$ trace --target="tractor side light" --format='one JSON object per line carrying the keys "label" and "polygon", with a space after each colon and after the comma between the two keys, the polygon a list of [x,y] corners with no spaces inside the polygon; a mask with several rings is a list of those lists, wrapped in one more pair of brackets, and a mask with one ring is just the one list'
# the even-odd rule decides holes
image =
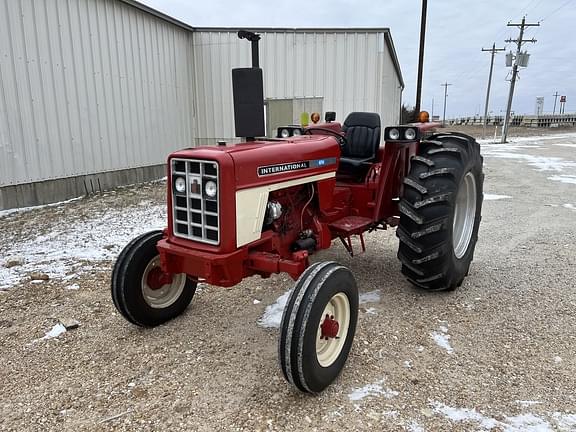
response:
{"label": "tractor side light", "polygon": [[210,180],[205,183],[205,192],[208,197],[213,198],[216,196],[217,192],[217,186],[215,182]]}
{"label": "tractor side light", "polygon": [[185,193],[186,189],[186,182],[185,178],[181,177],[177,177],[174,182],[174,185],[176,192],[181,193]]}
{"label": "tractor side light", "polygon": [[426,111],[421,111],[418,115],[418,121],[422,123],[426,123],[429,122],[430,118],[429,113]]}
{"label": "tractor side light", "polygon": [[388,134],[390,139],[393,140],[398,140],[400,137],[400,133],[398,129],[394,128],[392,129],[390,129]]}
{"label": "tractor side light", "polygon": [[407,128],[404,133],[404,136],[406,140],[414,140],[416,137],[416,133],[415,129],[411,128]]}
{"label": "tractor side light", "polygon": [[289,129],[281,129],[280,134],[280,135],[282,138],[286,138],[290,137],[290,133]]}

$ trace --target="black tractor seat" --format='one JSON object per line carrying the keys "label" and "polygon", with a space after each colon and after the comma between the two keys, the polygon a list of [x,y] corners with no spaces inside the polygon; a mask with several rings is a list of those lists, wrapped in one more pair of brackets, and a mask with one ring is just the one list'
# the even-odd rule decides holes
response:
{"label": "black tractor seat", "polygon": [[366,112],[352,112],[347,117],[342,127],[342,131],[345,133],[346,141],[341,150],[340,164],[338,169],[338,173],[355,176],[360,180],[364,178],[370,167],[376,160],[378,150],[380,143],[380,134],[381,124],[379,114]]}

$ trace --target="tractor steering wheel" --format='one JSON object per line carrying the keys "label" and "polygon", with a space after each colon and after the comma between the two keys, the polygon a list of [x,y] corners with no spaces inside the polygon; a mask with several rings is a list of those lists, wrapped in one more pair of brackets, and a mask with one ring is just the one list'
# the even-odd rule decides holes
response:
{"label": "tractor steering wheel", "polygon": [[318,131],[325,132],[333,136],[337,139],[338,143],[341,148],[347,145],[347,140],[346,136],[338,132],[331,129],[320,127],[310,127],[305,129],[304,130],[304,134],[312,135],[314,135],[310,132],[316,130]]}

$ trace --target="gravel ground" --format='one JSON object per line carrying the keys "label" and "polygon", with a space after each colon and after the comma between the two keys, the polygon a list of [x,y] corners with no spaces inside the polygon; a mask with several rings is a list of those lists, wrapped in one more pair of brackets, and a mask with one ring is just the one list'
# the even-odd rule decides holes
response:
{"label": "gravel ground", "polygon": [[[126,188],[66,204],[0,215],[0,294],[0,430],[76,431],[81,430],[188,430],[311,430],[328,431],[351,430],[434,431],[439,430],[576,431],[576,205],[576,132],[532,138],[519,138],[507,145],[484,144],[486,183],[480,237],[470,275],[456,292],[428,294],[413,288],[402,278],[396,254],[397,242],[393,230],[367,235],[367,252],[352,259],[339,244],[316,256],[315,260],[337,260],[353,270],[361,293],[370,293],[361,307],[358,329],[350,358],[340,378],[319,397],[301,396],[284,383],[276,358],[278,330],[258,326],[259,317],[293,284],[287,276],[279,275],[267,280],[251,278],[231,289],[202,286],[184,315],[156,329],[144,330],[130,325],[115,310],[109,295],[110,261],[130,238],[163,223],[164,184]],[[76,319],[81,326],[53,338],[44,337],[61,319]]]}

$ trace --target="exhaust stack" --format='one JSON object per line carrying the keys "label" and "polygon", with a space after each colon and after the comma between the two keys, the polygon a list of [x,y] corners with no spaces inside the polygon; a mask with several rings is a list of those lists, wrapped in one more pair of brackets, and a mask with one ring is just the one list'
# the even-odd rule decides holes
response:
{"label": "exhaust stack", "polygon": [[250,41],[252,45],[252,68],[237,68],[232,70],[233,99],[236,137],[241,137],[246,138],[246,141],[254,141],[256,137],[265,136],[263,83],[262,69],[259,68],[259,51],[258,42],[260,39],[260,35],[248,31],[240,30],[237,35],[241,39],[246,39]]}

